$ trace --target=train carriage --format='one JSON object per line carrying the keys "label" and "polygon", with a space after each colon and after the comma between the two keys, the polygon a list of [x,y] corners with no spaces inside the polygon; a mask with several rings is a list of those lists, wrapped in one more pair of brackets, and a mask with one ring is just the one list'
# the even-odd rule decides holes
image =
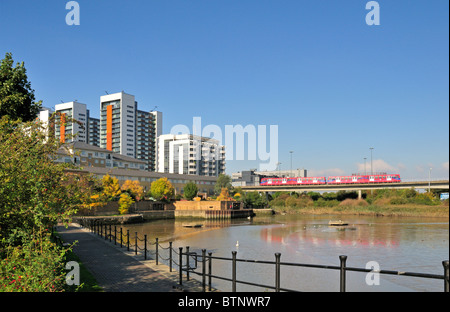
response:
{"label": "train carriage", "polygon": [[388,174],[382,173],[384,174],[364,175],[340,176],[328,177],[327,184],[355,184],[376,183],[396,183],[401,182],[400,174]]}
{"label": "train carriage", "polygon": [[272,186],[295,185],[321,185],[328,184],[332,185],[339,184],[358,184],[381,183],[397,183],[402,181],[399,174],[384,174],[363,175],[341,176],[332,176],[327,178],[325,177],[295,177],[281,178],[277,177],[269,178],[265,178],[261,179],[260,186]]}
{"label": "train carriage", "polygon": [[263,178],[260,183],[260,185],[265,186],[273,186],[294,185],[321,185],[326,184],[326,177],[295,177],[291,178]]}

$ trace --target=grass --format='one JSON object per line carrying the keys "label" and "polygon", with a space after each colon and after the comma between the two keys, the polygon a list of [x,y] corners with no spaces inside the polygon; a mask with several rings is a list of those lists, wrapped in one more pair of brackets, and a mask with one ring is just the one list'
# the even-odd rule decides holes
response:
{"label": "grass", "polygon": [[69,250],[66,255],[66,263],[71,261],[75,261],[79,263],[80,269],[80,278],[81,286],[67,286],[66,292],[102,292],[103,290],[98,284],[95,278],[72,250]]}
{"label": "grass", "polygon": [[422,217],[430,217],[449,218],[449,206],[441,205],[434,206],[411,204],[406,204],[404,205],[385,205],[381,206],[377,205],[366,205],[368,206],[360,205],[340,205],[332,207],[318,207],[312,206],[295,208],[291,207],[271,207],[277,213],[312,214],[332,214],[355,215],[386,216]]}

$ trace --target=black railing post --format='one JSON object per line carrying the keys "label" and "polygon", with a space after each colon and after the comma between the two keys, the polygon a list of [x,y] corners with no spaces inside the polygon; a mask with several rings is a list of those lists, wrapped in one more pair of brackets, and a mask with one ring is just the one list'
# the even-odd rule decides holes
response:
{"label": "black railing post", "polygon": [[112,227],[110,223],[109,228],[109,242],[111,242],[111,227]]}
{"label": "black railing post", "polygon": [[138,234],[139,233],[135,232],[135,255],[137,255],[138,249]]}
{"label": "black railing post", "polygon": [[169,264],[170,272],[172,272],[172,259],[173,261],[172,256],[172,242],[169,242]]}
{"label": "black railing post", "polygon": [[202,249],[202,288],[203,292],[206,292],[206,249]]}
{"label": "black railing post", "polygon": [[208,275],[209,275],[208,277],[209,291],[211,291],[212,285],[212,275],[211,277],[212,273],[212,252],[208,253],[209,258],[208,269]]}
{"label": "black railing post", "polygon": [[340,263],[340,292],[346,292],[346,264],[347,256],[343,255],[341,255],[340,257],[339,255]]}
{"label": "black railing post", "polygon": [[117,242],[117,229],[115,224],[114,229],[114,243],[116,246]]}
{"label": "black railing post", "polygon": [[108,238],[107,229],[107,224],[105,224],[105,232],[104,230],[105,236],[105,240],[109,239]]}
{"label": "black railing post", "polygon": [[275,253],[276,262],[275,281],[275,290],[276,292],[280,292],[280,266],[281,268],[280,261],[281,253]]}
{"label": "black railing post", "polygon": [[120,246],[122,249],[123,243],[123,230],[121,226],[120,231]]}
{"label": "black railing post", "polygon": [[156,253],[155,257],[156,259],[155,258],[156,262],[156,265],[159,265],[159,240],[157,237],[155,240]]}
{"label": "black railing post", "polygon": [[237,260],[236,262],[237,251],[232,251],[232,292],[236,292],[236,283],[237,285],[236,279],[237,281],[236,274],[236,268]]}
{"label": "black railing post", "polygon": [[129,228],[127,231],[127,251],[131,250],[130,249],[130,241]]}
{"label": "black railing post", "polygon": [[449,260],[445,261],[442,262],[442,263],[444,267],[444,290],[445,292],[449,292]]}
{"label": "black railing post", "polygon": [[190,280],[190,276],[189,272],[190,268],[190,258],[189,260],[190,252],[190,248],[188,245],[186,248],[186,280],[188,281]]}
{"label": "black railing post", "polygon": [[147,236],[145,233],[144,238],[144,259],[147,260]]}
{"label": "black railing post", "polygon": [[179,284],[182,285],[182,259],[183,247],[179,247]]}
{"label": "black railing post", "polygon": [[103,223],[100,223],[99,226],[99,236],[102,237],[103,235]]}

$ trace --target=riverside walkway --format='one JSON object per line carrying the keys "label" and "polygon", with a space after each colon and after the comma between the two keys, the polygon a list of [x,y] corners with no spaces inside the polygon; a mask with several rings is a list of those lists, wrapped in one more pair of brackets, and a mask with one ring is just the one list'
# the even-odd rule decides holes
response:
{"label": "riverside walkway", "polygon": [[168,267],[162,264],[156,265],[155,260],[144,260],[142,256],[136,256],[131,252],[127,252],[126,248],[121,248],[109,242],[81,227],[76,224],[70,224],[68,228],[60,225],[56,228],[63,241],[70,244],[77,242],[73,248],[74,253],[79,257],[81,261],[96,279],[99,286],[106,292],[171,292],[194,291],[202,291],[201,283],[195,280],[184,283],[182,289],[178,284],[178,272],[170,272]]}

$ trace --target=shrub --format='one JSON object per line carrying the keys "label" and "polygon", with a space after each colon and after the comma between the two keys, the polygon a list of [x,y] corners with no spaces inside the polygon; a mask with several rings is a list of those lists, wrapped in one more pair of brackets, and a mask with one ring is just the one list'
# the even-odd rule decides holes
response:
{"label": "shrub", "polygon": [[65,282],[64,257],[67,250],[62,249],[48,239],[34,240],[21,246],[14,247],[8,246],[5,251],[5,258],[0,261],[0,292],[57,292],[64,291],[66,286]]}
{"label": "shrub", "polygon": [[404,198],[400,197],[393,197],[395,198],[391,198],[389,202],[392,205],[398,205],[407,204],[408,202],[409,201]]}
{"label": "shrub", "polygon": [[339,203],[339,206],[356,207],[364,207],[369,205],[365,200],[351,199],[347,199]]}

